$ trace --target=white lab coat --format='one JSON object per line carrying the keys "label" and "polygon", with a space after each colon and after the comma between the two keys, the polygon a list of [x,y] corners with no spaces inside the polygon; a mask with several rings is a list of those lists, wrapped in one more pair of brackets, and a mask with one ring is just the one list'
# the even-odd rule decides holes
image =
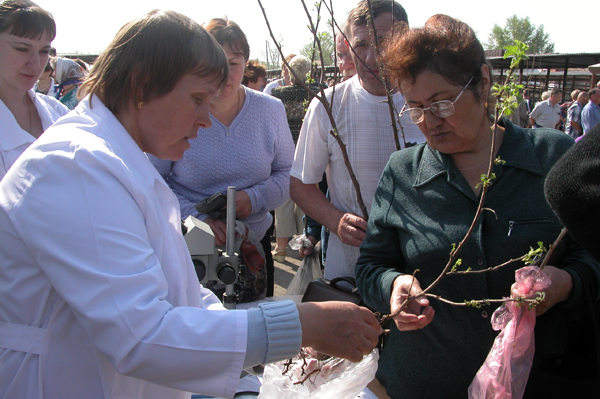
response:
{"label": "white lab coat", "polygon": [[181,236],[178,200],[125,129],[96,96],[91,105],[87,97],[77,108],[42,135],[15,164],[0,185],[0,398],[145,398],[171,398],[190,397],[184,391],[197,392],[220,397],[233,397],[245,356],[247,336],[247,316],[245,311],[225,311],[213,294],[199,285],[187,248]]}
{"label": "white lab coat", "polygon": [[[16,160],[35,139],[31,134],[21,128],[11,112],[0,99],[0,180],[3,178],[9,168]],[[50,127],[56,120],[70,111],[67,107],[54,98],[29,90],[28,94],[36,108],[44,131]]]}

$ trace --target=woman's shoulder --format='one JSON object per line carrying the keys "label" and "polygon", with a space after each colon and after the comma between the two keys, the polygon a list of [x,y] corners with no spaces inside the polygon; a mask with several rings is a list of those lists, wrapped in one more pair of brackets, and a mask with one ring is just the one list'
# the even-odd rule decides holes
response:
{"label": "woman's shoulder", "polygon": [[514,142],[510,145],[515,146],[520,145],[519,141],[526,141],[531,147],[541,165],[545,168],[549,167],[569,149],[573,146],[574,141],[571,137],[564,133],[555,129],[547,128],[528,129],[513,124],[507,120],[503,120],[506,132],[514,137]]}
{"label": "woman's shoulder", "polygon": [[532,143],[537,152],[539,150],[547,150],[554,149],[560,151],[565,151],[574,144],[574,140],[568,135],[561,131],[555,129],[547,128],[528,129],[513,125],[514,130],[517,135],[523,135],[526,139]]}
{"label": "woman's shoulder", "polygon": [[53,111],[60,116],[66,115],[71,110],[63,104],[57,99],[47,95],[39,93],[35,93],[36,97],[36,100],[40,102],[46,108]]}
{"label": "woman's shoulder", "polygon": [[246,88],[246,93],[251,103],[257,106],[264,107],[271,107],[276,108],[282,105],[281,100],[271,95],[258,91]]}
{"label": "woman's shoulder", "polygon": [[422,143],[397,151],[391,154],[390,158],[386,167],[384,173],[395,175],[396,177],[401,176],[404,178],[410,177],[412,179],[417,175],[421,162],[429,162],[428,159],[423,160],[427,147],[425,143]]}
{"label": "woman's shoulder", "polygon": [[396,165],[400,165],[420,162],[421,159],[426,148],[426,143],[420,143],[394,152],[390,157],[390,163],[394,163]]}

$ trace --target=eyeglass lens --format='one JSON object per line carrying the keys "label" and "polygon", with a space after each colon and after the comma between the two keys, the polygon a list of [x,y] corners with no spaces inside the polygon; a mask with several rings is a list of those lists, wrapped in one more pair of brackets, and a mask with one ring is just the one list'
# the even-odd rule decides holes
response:
{"label": "eyeglass lens", "polygon": [[[452,102],[447,100],[443,100],[438,102],[432,103],[429,108],[434,115],[438,117],[443,118],[450,116],[454,113],[454,106]],[[423,121],[425,115],[423,109],[419,108],[411,108],[407,110],[411,119],[413,123],[417,124]]]}

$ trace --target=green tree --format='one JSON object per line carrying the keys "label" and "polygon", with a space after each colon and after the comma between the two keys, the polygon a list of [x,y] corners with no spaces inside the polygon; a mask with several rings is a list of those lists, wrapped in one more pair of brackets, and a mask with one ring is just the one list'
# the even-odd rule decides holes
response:
{"label": "green tree", "polygon": [[543,24],[537,27],[530,22],[529,17],[521,18],[513,15],[507,19],[506,26],[504,29],[495,23],[485,48],[489,50],[503,49],[507,46],[511,45],[517,40],[528,45],[530,54],[546,54],[554,52],[554,43],[550,41],[549,34],[545,33]]}
{"label": "green tree", "polygon": [[[318,34],[321,47],[323,52],[323,56],[324,64],[327,66],[333,65],[333,61],[331,55],[335,50],[335,46],[333,37],[330,32],[321,32]],[[320,61],[319,49],[314,40],[312,40],[301,48],[300,53],[310,59],[312,59],[315,61]],[[313,52],[315,52],[314,58],[313,56]]]}

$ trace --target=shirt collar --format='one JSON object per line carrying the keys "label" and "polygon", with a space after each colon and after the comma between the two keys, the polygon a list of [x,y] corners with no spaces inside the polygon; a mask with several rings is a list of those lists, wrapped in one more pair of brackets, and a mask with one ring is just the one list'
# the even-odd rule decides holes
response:
{"label": "shirt collar", "polygon": [[106,135],[111,135],[112,139],[108,141],[115,152],[118,156],[126,161],[127,166],[135,168],[147,181],[152,182],[157,181],[166,186],[166,184],[156,169],[150,162],[146,155],[141,149],[117,118],[102,102],[96,95],[88,95],[85,99],[81,101],[75,109],[79,113],[85,115],[89,115],[95,122],[104,127],[103,132],[99,132],[99,136]]}
{"label": "shirt collar", "polygon": [[[35,138],[25,130],[23,130],[16,120],[13,114],[4,103],[0,99],[0,119],[2,122],[2,129],[3,133],[0,137],[0,146],[3,151],[9,151],[25,144],[30,144],[34,142]],[[28,95],[32,100],[37,109],[36,97],[33,90],[29,90]]]}
{"label": "shirt collar", "polygon": [[[497,155],[505,162],[503,167],[512,167],[525,170],[532,173],[542,175],[542,169],[537,159],[533,154],[535,154],[535,150],[530,140],[524,139],[525,131],[523,128],[514,126],[509,119],[504,117],[500,122],[500,126],[505,127],[505,131],[502,144]],[[426,144],[418,168],[416,179],[413,185],[415,187],[424,185],[431,181],[436,177],[450,172],[450,180],[459,171],[453,163],[450,156],[433,149]]]}

